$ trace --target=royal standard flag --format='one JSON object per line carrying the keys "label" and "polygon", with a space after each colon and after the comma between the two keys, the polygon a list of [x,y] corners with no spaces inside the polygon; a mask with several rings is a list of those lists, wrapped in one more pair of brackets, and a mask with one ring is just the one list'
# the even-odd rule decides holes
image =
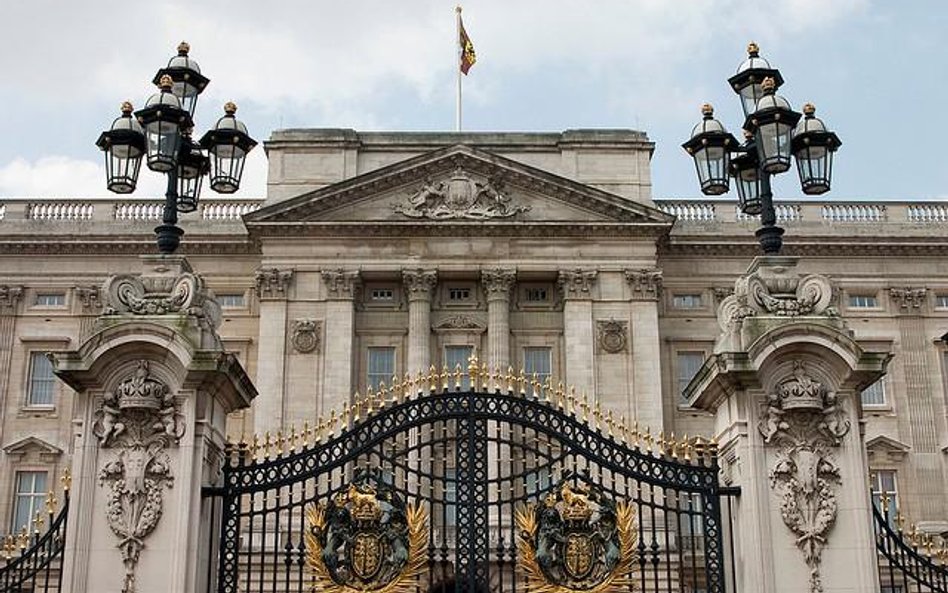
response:
{"label": "royal standard flag", "polygon": [[459,33],[460,55],[460,68],[461,72],[467,75],[469,70],[476,62],[476,56],[473,44],[465,30],[462,22],[459,16]]}

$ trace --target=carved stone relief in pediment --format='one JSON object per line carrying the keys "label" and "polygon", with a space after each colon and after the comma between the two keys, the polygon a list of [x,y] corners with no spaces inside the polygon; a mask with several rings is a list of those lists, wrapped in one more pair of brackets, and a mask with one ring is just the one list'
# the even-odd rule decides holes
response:
{"label": "carved stone relief in pediment", "polygon": [[394,211],[409,218],[439,220],[457,219],[484,220],[498,218],[508,218],[530,209],[529,206],[519,204],[506,192],[502,179],[492,178],[482,182],[474,179],[458,166],[448,179],[437,181],[428,178],[407,197],[393,206]]}

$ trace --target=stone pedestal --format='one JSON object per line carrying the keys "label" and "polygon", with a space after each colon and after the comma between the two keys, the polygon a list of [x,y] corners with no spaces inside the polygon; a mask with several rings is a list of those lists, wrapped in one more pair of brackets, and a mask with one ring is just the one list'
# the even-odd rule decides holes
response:
{"label": "stone pedestal", "polygon": [[742,488],[733,519],[737,575],[735,590],[769,593],[862,592],[876,590],[878,580],[871,516],[867,466],[858,402],[859,392],[883,374],[890,354],[863,351],[832,306],[832,286],[824,276],[796,274],[796,258],[759,257],[736,284],[735,294],[723,300],[718,312],[722,331],[714,353],[691,383],[688,393],[694,406],[714,412],[724,480]]}
{"label": "stone pedestal", "polygon": [[206,549],[213,518],[201,499],[201,487],[213,485],[218,478],[223,449],[226,414],[249,405],[256,391],[234,355],[225,352],[215,330],[220,321],[219,307],[182,257],[144,257],[144,274],[110,277],[103,290],[105,308],[90,336],[76,351],[54,353],[54,372],[77,392],[74,408],[73,486],[63,570],[63,588],[73,593],[112,591],[147,593],[190,593],[205,590]]}

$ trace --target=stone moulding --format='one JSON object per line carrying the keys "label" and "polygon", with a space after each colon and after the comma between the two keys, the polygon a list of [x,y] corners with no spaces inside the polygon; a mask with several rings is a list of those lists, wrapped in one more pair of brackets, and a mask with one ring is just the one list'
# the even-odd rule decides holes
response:
{"label": "stone moulding", "polygon": [[820,571],[821,555],[837,516],[837,488],[842,483],[839,468],[833,452],[850,429],[851,425],[836,394],[809,375],[803,362],[794,360],[792,375],[781,382],[763,405],[758,428],[766,444],[776,447],[775,460],[769,473],[771,487],[778,498],[782,520],[796,537],[796,544],[803,554],[809,572],[809,593],[823,593]]}
{"label": "stone moulding", "polygon": [[100,485],[108,488],[106,511],[109,526],[118,539],[125,570],[122,593],[134,593],[136,589],[135,571],[147,537],[153,532],[162,515],[164,489],[172,487],[174,478],[166,449],[177,445],[185,430],[183,418],[178,409],[174,395],[167,385],[151,376],[148,360],[139,360],[132,376],[122,381],[114,391],[105,393],[101,407],[96,413],[92,431],[103,449],[112,449],[116,453],[99,469],[98,478]]}

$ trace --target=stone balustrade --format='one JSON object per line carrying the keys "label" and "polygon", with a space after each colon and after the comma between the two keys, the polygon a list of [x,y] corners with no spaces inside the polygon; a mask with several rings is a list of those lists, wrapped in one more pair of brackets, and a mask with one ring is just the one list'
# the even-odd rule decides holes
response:
{"label": "stone balustrade", "polygon": [[[11,223],[18,221],[47,222],[61,223],[87,221],[153,222],[161,220],[164,202],[164,198],[132,198],[92,197],[32,197],[0,197],[0,222]],[[203,221],[220,224],[239,223],[243,215],[260,208],[263,203],[263,198],[207,197],[201,200],[198,217]],[[182,220],[186,220],[193,215],[182,214]]]}
{"label": "stone balustrade", "polygon": [[[891,223],[900,224],[935,224],[948,222],[948,201],[914,202],[893,200],[889,201],[837,201],[830,199],[826,200],[776,201],[775,206],[778,223],[786,225],[806,223],[831,224],[851,224],[870,225]],[[735,200],[725,199],[712,200],[708,199],[683,200],[654,199],[658,208],[677,217],[678,223],[683,225],[734,223],[757,224],[758,217],[741,213]]]}

